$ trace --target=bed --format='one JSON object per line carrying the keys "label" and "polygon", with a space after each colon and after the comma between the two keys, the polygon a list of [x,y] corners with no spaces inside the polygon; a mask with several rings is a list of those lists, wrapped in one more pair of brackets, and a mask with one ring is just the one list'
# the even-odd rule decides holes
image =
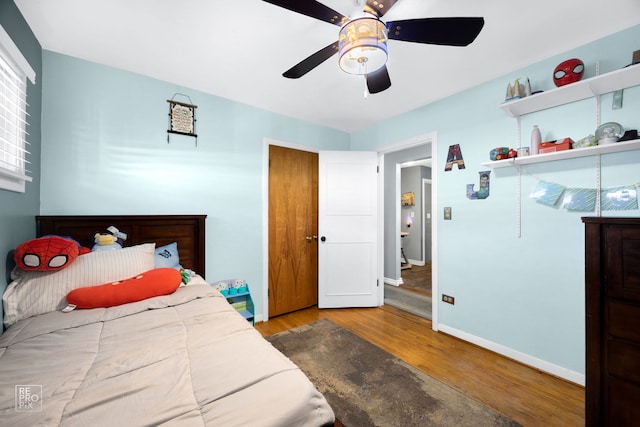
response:
{"label": "bed", "polygon": [[[87,245],[95,232],[113,225],[127,235],[124,248],[81,255],[66,268],[53,272],[19,272],[3,295],[6,331],[0,337],[0,416],[4,425],[18,426],[53,425],[77,426],[98,425],[142,426],[172,425],[197,426],[332,426],[334,414],[327,402],[297,366],[273,347],[239,314],[233,309],[218,290],[204,281],[205,215],[162,216],[40,216],[36,218],[38,236],[55,235],[74,237],[81,245]],[[190,282],[169,294],[109,307],[62,311],[69,288],[94,286],[85,283],[126,279],[157,265],[157,249],[177,243],[180,267],[193,273]]]}

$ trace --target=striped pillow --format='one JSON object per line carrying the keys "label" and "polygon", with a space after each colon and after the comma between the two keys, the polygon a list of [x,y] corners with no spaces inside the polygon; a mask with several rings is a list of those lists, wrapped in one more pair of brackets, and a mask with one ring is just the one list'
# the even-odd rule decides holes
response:
{"label": "striped pillow", "polygon": [[155,244],[151,243],[115,250],[91,252],[80,256],[65,269],[57,271],[24,271],[16,268],[12,274],[13,281],[9,285],[3,296],[4,311],[5,315],[4,326],[8,327],[20,320],[37,315],[61,309],[67,305],[66,296],[70,290],[83,287],[93,286],[129,278],[154,268],[154,258]]}

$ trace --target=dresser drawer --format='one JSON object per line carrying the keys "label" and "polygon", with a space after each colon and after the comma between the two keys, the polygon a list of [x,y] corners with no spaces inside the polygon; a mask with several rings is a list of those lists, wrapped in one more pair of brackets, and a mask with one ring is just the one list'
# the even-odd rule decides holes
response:
{"label": "dresser drawer", "polygon": [[627,427],[638,426],[638,421],[640,418],[640,407],[638,399],[640,395],[640,389],[637,385],[614,378],[611,378],[607,381],[605,407],[603,419],[603,424],[597,423],[601,426],[614,427]]}
{"label": "dresser drawer", "polygon": [[607,343],[607,374],[622,378],[626,381],[630,381],[635,383],[640,387],[640,344],[631,343],[627,341],[623,341],[618,339],[610,339]]}
{"label": "dresser drawer", "polygon": [[604,331],[607,335],[640,343],[640,305],[633,303],[627,303],[616,300],[608,300],[606,309],[607,318],[606,327]]}

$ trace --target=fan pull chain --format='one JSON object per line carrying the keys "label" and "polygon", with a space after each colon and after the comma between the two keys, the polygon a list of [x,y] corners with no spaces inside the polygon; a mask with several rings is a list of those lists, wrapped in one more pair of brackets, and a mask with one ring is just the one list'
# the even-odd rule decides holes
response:
{"label": "fan pull chain", "polygon": [[367,63],[366,61],[362,63],[364,67],[364,71],[365,71],[363,75],[364,87],[364,99],[368,99],[369,93],[367,82]]}

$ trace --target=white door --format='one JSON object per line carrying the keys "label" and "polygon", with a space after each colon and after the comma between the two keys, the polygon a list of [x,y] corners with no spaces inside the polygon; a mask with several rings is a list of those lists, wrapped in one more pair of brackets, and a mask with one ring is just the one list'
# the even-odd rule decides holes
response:
{"label": "white door", "polygon": [[378,155],[374,152],[321,151],[319,155],[318,258],[318,308],[356,307],[370,307],[379,305],[377,268],[378,244]]}

